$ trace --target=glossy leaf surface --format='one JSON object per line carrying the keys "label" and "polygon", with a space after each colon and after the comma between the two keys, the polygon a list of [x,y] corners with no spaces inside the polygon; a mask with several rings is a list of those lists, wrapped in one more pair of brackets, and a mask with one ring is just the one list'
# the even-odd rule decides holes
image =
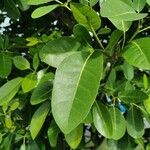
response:
{"label": "glossy leaf surface", "polygon": [[99,103],[98,105],[94,105],[93,108],[93,118],[94,124],[99,133],[103,135],[103,136],[107,138],[111,138],[113,133],[113,127],[111,117],[109,112],[105,105]]}
{"label": "glossy leaf surface", "polygon": [[138,39],[131,42],[125,49],[125,51],[123,55],[124,59],[130,64],[141,69],[145,69],[150,70],[150,57],[149,48],[150,38],[140,38],[142,39]]}
{"label": "glossy leaf surface", "polygon": [[81,46],[79,42],[73,38],[71,37],[65,37],[61,38],[48,42],[43,48],[40,52],[40,57],[42,61],[49,65],[54,67],[58,67],[59,65],[65,58],[66,57],[74,53],[79,50],[80,46]]}
{"label": "glossy leaf surface", "polygon": [[95,29],[96,30],[101,26],[101,22],[100,18],[97,14],[91,7],[77,3],[71,3],[70,8],[71,6],[71,10],[73,13],[74,17],[77,21],[79,23],[83,25],[89,29],[91,29],[91,27]]}
{"label": "glossy leaf surface", "polygon": [[15,56],[13,59],[13,60],[15,67],[19,69],[19,70],[23,70],[30,69],[30,64],[26,58],[22,56]]}
{"label": "glossy leaf surface", "polygon": [[126,122],[124,117],[121,113],[117,108],[113,107],[114,108],[110,108],[109,110],[112,121],[112,125],[113,129],[112,139],[117,140],[121,138],[125,134],[126,128]]}
{"label": "glossy leaf surface", "polygon": [[101,15],[104,17],[110,18],[114,19],[119,20],[119,19],[125,21],[132,21],[141,19],[147,16],[148,15],[143,13],[139,14],[141,13],[136,13],[134,9],[133,10],[132,6],[127,5],[126,3],[121,0],[107,0],[107,1],[103,3],[101,10]]}
{"label": "glossy leaf surface", "polygon": [[56,72],[56,73],[52,95],[52,112],[56,122],[62,131],[66,134],[70,132],[80,124],[85,118],[88,114],[92,105],[93,104],[96,97],[99,85],[100,80],[102,76],[103,68],[103,58],[101,53],[97,51],[94,52],[90,54],[86,52],[82,53],[83,52],[79,52],[68,57],[61,64],[58,68]]}
{"label": "glossy leaf surface", "polygon": [[32,16],[32,18],[38,18],[43,16],[49,13],[58,7],[60,5],[50,5],[48,6],[44,6],[40,7],[33,11]]}

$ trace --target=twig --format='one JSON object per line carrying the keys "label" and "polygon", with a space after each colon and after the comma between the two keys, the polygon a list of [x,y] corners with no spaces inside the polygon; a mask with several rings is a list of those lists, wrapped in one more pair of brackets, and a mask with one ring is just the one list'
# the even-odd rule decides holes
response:
{"label": "twig", "polygon": [[138,33],[140,33],[149,29],[150,29],[150,26],[147,27],[138,31]]}
{"label": "twig", "polygon": [[129,43],[134,39],[139,32],[140,24],[140,20],[138,23],[138,26],[136,30],[128,42]]}
{"label": "twig", "polygon": [[90,26],[93,34],[98,43],[100,47],[100,48],[104,49],[104,47],[98,37],[95,31],[92,26]]}
{"label": "twig", "polygon": [[122,19],[123,32],[123,37],[122,50],[125,44],[126,36],[125,27],[123,21]]}
{"label": "twig", "polygon": [[60,4],[66,8],[70,11],[72,10],[68,7],[68,0],[67,3],[62,3],[61,1],[57,0],[54,1]]}

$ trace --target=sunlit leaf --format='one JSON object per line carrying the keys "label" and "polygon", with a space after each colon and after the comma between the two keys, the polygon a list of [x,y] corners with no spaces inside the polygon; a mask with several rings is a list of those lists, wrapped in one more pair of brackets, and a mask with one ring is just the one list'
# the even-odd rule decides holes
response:
{"label": "sunlit leaf", "polygon": [[50,106],[48,102],[47,102],[43,104],[37,109],[32,117],[30,125],[30,132],[33,140],[36,138],[43,125],[47,115],[50,109]]}
{"label": "sunlit leaf", "polygon": [[102,54],[98,51],[96,51],[90,54],[86,52],[83,53],[79,52],[75,54],[73,54],[65,59],[58,68],[56,72],[54,83],[54,86],[52,94],[52,112],[55,120],[58,125],[62,131],[66,134],[70,132],[78,126],[85,118],[88,114],[95,99],[97,94],[100,80],[102,76],[103,68],[103,59]]}

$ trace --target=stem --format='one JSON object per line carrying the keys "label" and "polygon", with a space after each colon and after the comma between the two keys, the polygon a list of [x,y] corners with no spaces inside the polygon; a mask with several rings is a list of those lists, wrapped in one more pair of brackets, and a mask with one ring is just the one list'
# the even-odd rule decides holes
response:
{"label": "stem", "polygon": [[138,23],[138,26],[135,32],[128,42],[129,43],[134,39],[139,32],[140,24],[140,20]]}
{"label": "stem", "polygon": [[125,32],[124,32],[123,37],[123,39],[122,50],[125,44],[126,34]]}
{"label": "stem", "polygon": [[91,25],[91,29],[95,38],[97,41],[100,47],[100,48],[104,49],[104,47],[98,37],[95,31]]}
{"label": "stem", "polygon": [[62,5],[64,4],[60,1],[58,0],[56,0],[54,1]]}
{"label": "stem", "polygon": [[57,0],[54,1],[60,4],[66,8],[70,11],[72,10],[68,7],[68,0],[67,3],[62,3],[61,1]]}
{"label": "stem", "polygon": [[66,4],[62,5],[70,11],[72,10],[68,7],[67,2]]}
{"label": "stem", "polygon": [[[114,63],[111,63],[111,65],[106,73],[105,78],[104,76],[103,83],[104,83],[102,87],[104,90],[107,83],[109,77],[114,66]],[[102,100],[105,95],[104,92],[103,92],[100,97],[100,100]]]}
{"label": "stem", "polygon": [[108,57],[112,57],[104,50],[104,47],[98,37],[95,31],[91,25],[90,26],[90,27],[94,36],[98,43],[100,48],[102,48],[101,52]]}
{"label": "stem", "polygon": [[147,27],[138,31],[138,33],[140,33],[149,29],[150,29],[150,26]]}
{"label": "stem", "polygon": [[125,44],[126,36],[125,27],[123,22],[122,20],[123,32],[124,33],[123,36],[124,34],[123,39],[122,48],[122,50]]}

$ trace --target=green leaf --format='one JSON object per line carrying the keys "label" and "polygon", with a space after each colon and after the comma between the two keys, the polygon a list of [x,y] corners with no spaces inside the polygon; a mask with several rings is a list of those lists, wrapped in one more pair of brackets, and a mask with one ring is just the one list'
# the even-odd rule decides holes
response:
{"label": "green leaf", "polygon": [[90,0],[90,6],[92,6],[96,5],[96,2],[97,4],[99,0]]}
{"label": "green leaf", "polygon": [[140,38],[142,39],[138,39],[133,41],[124,49],[125,51],[123,55],[124,59],[130,64],[141,69],[145,69],[150,70],[150,57],[149,48],[150,38]]}
{"label": "green leaf", "polygon": [[2,104],[5,103],[7,102],[7,103],[11,100],[13,100],[11,99],[15,96],[19,89],[22,82],[22,78],[19,77],[14,79],[10,81],[9,81],[0,88],[0,105],[4,105]]}
{"label": "green leaf", "polygon": [[19,107],[19,103],[20,104],[18,99],[16,100],[14,100],[9,103],[10,109],[9,110],[13,111],[17,109]]}
{"label": "green leaf", "polygon": [[81,141],[83,132],[83,125],[82,124],[80,125],[68,134],[65,135],[66,142],[67,142],[69,146],[73,149],[76,149],[79,145]]}
{"label": "green leaf", "polygon": [[4,145],[3,149],[6,150],[12,150],[12,148],[14,144],[14,135],[16,134],[10,133],[4,138],[3,143],[3,147]]}
{"label": "green leaf", "polygon": [[112,90],[113,91],[115,86],[116,80],[116,70],[114,69],[113,68],[109,76],[107,81],[106,82],[106,88]]}
{"label": "green leaf", "polygon": [[81,43],[85,44],[89,43],[90,45],[92,43],[92,39],[87,29],[83,26],[79,24],[76,24],[73,29],[73,33],[76,39],[80,41]]}
{"label": "green leaf", "polygon": [[110,51],[111,53],[115,47],[116,43],[117,45],[119,40],[123,34],[124,33],[118,30],[114,30],[111,35],[110,38],[109,42],[106,48],[106,50]]}
{"label": "green leaf", "polygon": [[37,73],[38,79],[38,85],[43,83],[47,81],[53,81],[55,76],[54,73],[50,72],[49,73],[45,73],[46,70],[44,69],[42,70]]}
{"label": "green leaf", "polygon": [[111,117],[109,112],[107,108],[102,104],[100,103],[93,106],[93,121],[95,126],[99,133],[103,135],[103,136],[107,138],[111,138],[113,133],[113,127]]}
{"label": "green leaf", "polygon": [[57,138],[60,131],[58,127],[54,121],[53,119],[52,121],[49,128],[48,129],[47,135],[48,135],[49,142],[52,147],[56,147],[57,143]]}
{"label": "green leaf", "polygon": [[30,46],[34,46],[38,44],[40,42],[38,38],[34,37],[29,37],[25,39],[27,40],[25,41],[29,41],[28,42],[26,45],[30,47]]}
{"label": "green leaf", "polygon": [[135,146],[134,143],[135,145],[133,138],[132,138],[126,134],[124,137],[119,140],[115,141],[117,140],[109,140],[111,139],[107,140],[107,141],[109,149],[110,150],[133,150]]}
{"label": "green leaf", "polygon": [[118,150],[118,142],[116,140],[108,139],[107,138],[107,142],[109,150]]}
{"label": "green leaf", "polygon": [[80,3],[84,5],[88,5],[89,1],[90,0],[79,0]]}
{"label": "green leaf", "polygon": [[150,114],[150,98],[146,99],[144,102],[144,106],[147,112]]}
{"label": "green leaf", "polygon": [[143,18],[147,16],[147,14],[143,13],[139,14],[141,13],[136,13],[134,9],[130,6],[126,4],[126,3],[121,0],[106,0],[108,1],[104,2],[101,8],[101,16],[117,20],[130,21],[138,20]]}
{"label": "green leaf", "polygon": [[35,54],[33,58],[33,67],[36,71],[38,67],[40,62],[39,59],[38,54]]}
{"label": "green leaf", "polygon": [[140,107],[140,109],[142,113],[143,117],[144,117],[146,122],[145,127],[146,129],[148,127],[149,129],[150,119],[150,114],[144,109],[146,108]]}
{"label": "green leaf", "polygon": [[4,39],[2,35],[0,35],[0,49],[4,49]]}
{"label": "green leaf", "polygon": [[112,31],[111,30],[110,28],[101,28],[98,32],[97,34],[99,35],[100,34],[101,35],[108,34]]}
{"label": "green leaf", "polygon": [[4,2],[5,10],[10,18],[15,19],[19,19],[20,17],[20,13],[17,7],[16,6],[16,5],[13,0],[4,0]]}
{"label": "green leaf", "polygon": [[3,138],[3,134],[1,132],[0,134],[0,145],[2,142]]}
{"label": "green leaf", "polygon": [[60,5],[54,4],[56,5],[43,6],[38,8],[34,10],[31,16],[31,17],[35,19],[36,18],[42,17],[43,16],[49,13],[58,7]]}
{"label": "green leaf", "polygon": [[83,121],[82,123],[89,124],[93,123],[93,122],[92,109]]}
{"label": "green leaf", "polygon": [[30,130],[31,136],[33,140],[36,138],[44,123],[48,113],[50,109],[50,104],[47,102],[46,102],[43,104],[37,109],[32,117],[30,125]]}
{"label": "green leaf", "polygon": [[94,30],[96,30],[101,26],[101,22],[100,18],[97,14],[91,7],[77,3],[72,3],[70,4],[71,10],[73,13],[73,15],[77,22],[81,24],[87,28],[91,30],[91,25],[93,29],[94,27]]}
{"label": "green leaf", "polygon": [[133,83],[128,80],[129,81],[126,81],[124,89],[126,91],[131,90],[135,90],[135,88],[133,84]]}
{"label": "green leaf", "polygon": [[102,6],[102,4],[107,0],[99,0],[99,5]]}
{"label": "green leaf", "polygon": [[25,144],[26,143],[23,143],[20,148],[20,150],[27,150],[27,148]]}
{"label": "green leaf", "polygon": [[29,9],[29,7],[27,3],[27,0],[17,0],[17,5],[18,3],[19,7],[22,11],[27,11],[25,10]]}
{"label": "green leaf", "polygon": [[148,89],[148,79],[146,74],[143,75],[143,82],[145,91],[146,90]]}
{"label": "green leaf", "polygon": [[149,142],[146,146],[146,150],[150,150],[150,144]]}
{"label": "green leaf", "polygon": [[12,64],[11,57],[4,53],[0,53],[0,76],[1,78],[5,78],[8,77],[8,76],[11,72],[12,68]]}
{"label": "green leaf", "polygon": [[122,66],[123,72],[126,79],[130,81],[133,79],[134,75],[134,68],[130,65],[128,63],[124,62],[124,64]]}
{"label": "green leaf", "polygon": [[31,142],[28,144],[28,149],[31,150],[40,150],[39,147],[35,141]]}
{"label": "green leaf", "polygon": [[120,19],[118,20],[119,19],[110,18],[109,19],[117,29],[125,32],[128,31],[132,24],[132,22],[130,21],[125,21]]}
{"label": "green leaf", "polygon": [[146,0],[133,0],[133,6],[137,12],[140,12],[144,7],[146,3]]}
{"label": "green leaf", "polygon": [[140,110],[138,110],[138,108],[134,106],[130,106],[132,107],[130,108],[127,114],[127,131],[130,136],[136,139],[137,138],[139,138],[143,136],[144,132],[144,125],[142,116]]}
{"label": "green leaf", "polygon": [[54,67],[58,67],[63,60],[68,56],[74,53],[79,50],[79,49],[81,45],[78,41],[71,37],[61,37],[61,38],[51,41],[50,41],[44,46],[40,52],[40,56],[41,60],[42,61],[49,65]]}
{"label": "green leaf", "polygon": [[97,94],[100,80],[102,78],[103,68],[103,57],[99,51],[96,51],[90,54],[86,52],[79,52],[75,54],[73,54],[65,59],[58,68],[56,72],[54,83],[54,85],[52,95],[52,112],[56,122],[62,131],[66,134],[70,132],[75,128],[85,119],[88,114],[95,99]]}
{"label": "green leaf", "polygon": [[121,113],[117,108],[113,107],[114,108],[110,108],[109,110],[112,121],[112,125],[113,129],[112,139],[117,140],[121,138],[125,134],[126,128],[126,122],[124,117]]}
{"label": "green leaf", "polygon": [[120,0],[125,3],[131,7],[133,7],[133,2],[130,0]]}
{"label": "green leaf", "polygon": [[22,85],[22,89],[24,93],[26,93],[30,91],[36,87],[37,83],[37,75],[34,73],[30,73],[32,74],[28,74],[23,80]]}
{"label": "green leaf", "polygon": [[13,123],[10,117],[9,116],[5,118],[5,124],[6,128],[11,129],[11,128],[13,124]]}
{"label": "green leaf", "polygon": [[30,63],[29,62],[25,57],[21,56],[15,56],[13,59],[13,60],[15,67],[19,69],[19,70],[23,70],[30,69]]}
{"label": "green leaf", "polygon": [[145,92],[138,90],[126,90],[128,91],[123,91],[119,92],[119,95],[118,96],[121,100],[122,101],[129,103],[137,103],[142,102],[148,98],[149,97]]}
{"label": "green leaf", "polygon": [[54,0],[27,0],[27,3],[30,5],[38,5],[46,3],[53,1]]}
{"label": "green leaf", "polygon": [[149,4],[147,5],[150,5],[150,0],[145,1]]}
{"label": "green leaf", "polygon": [[43,83],[42,83],[37,86],[33,92],[30,100],[31,104],[34,105],[38,104],[45,101],[45,100],[49,99],[51,94],[52,88],[52,83],[48,81]]}

